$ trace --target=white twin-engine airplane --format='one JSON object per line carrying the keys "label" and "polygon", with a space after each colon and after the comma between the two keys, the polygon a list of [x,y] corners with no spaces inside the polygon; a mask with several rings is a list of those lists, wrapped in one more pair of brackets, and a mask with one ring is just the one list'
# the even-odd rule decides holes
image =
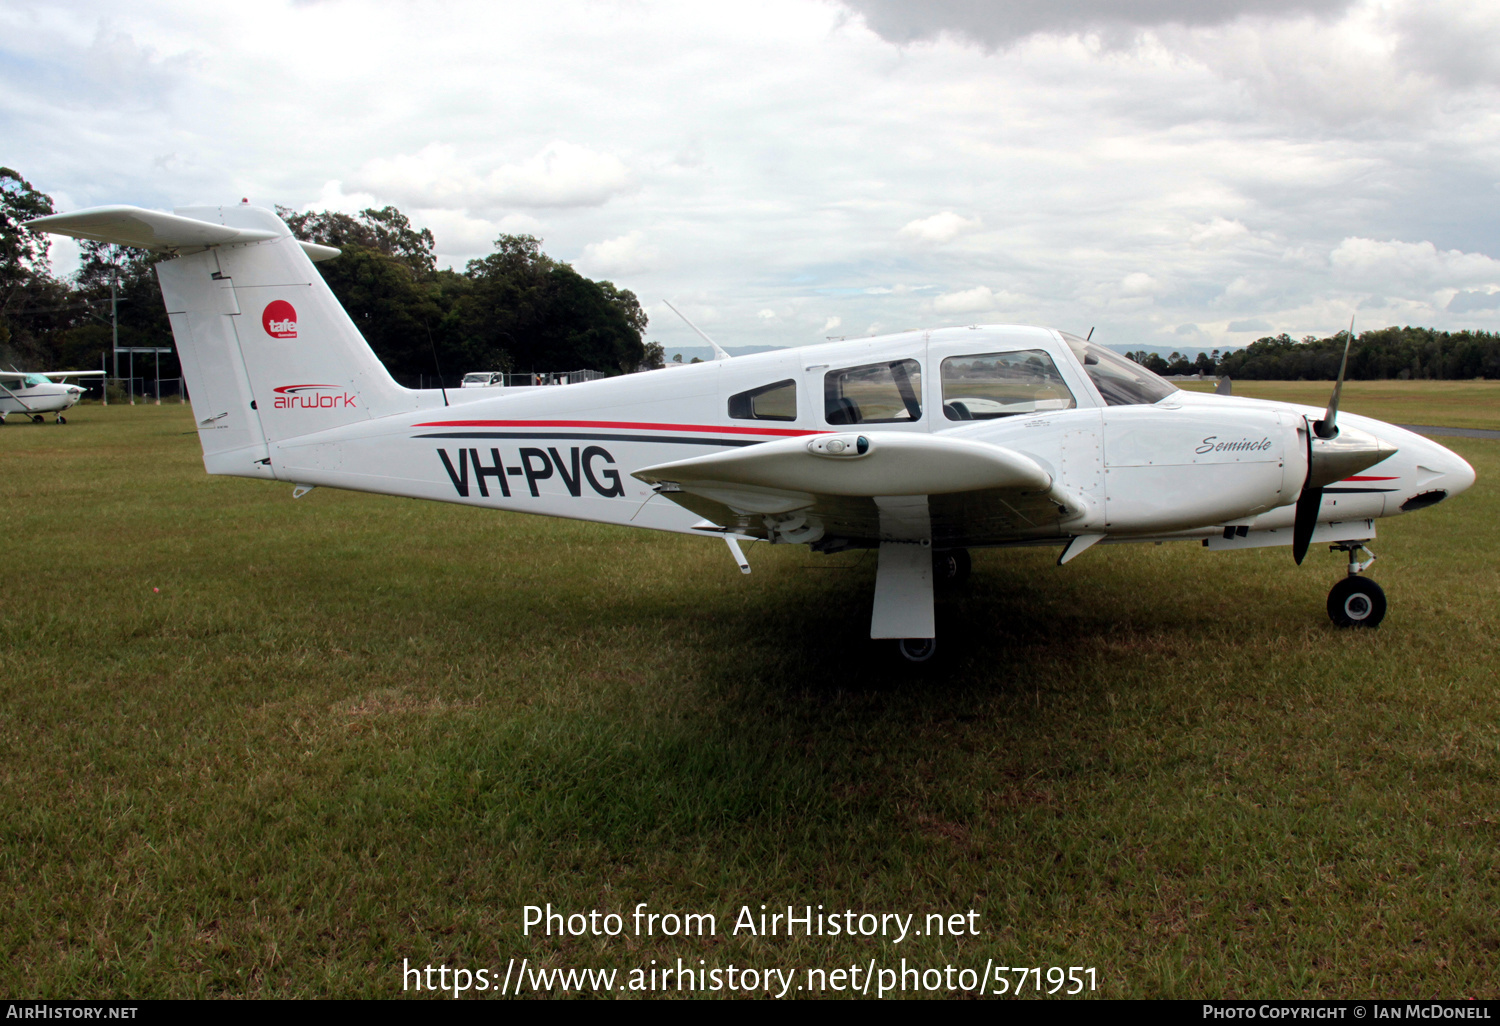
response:
{"label": "white twin-engine airplane", "polygon": [[1348,574],[1329,594],[1329,614],[1340,626],[1378,625],[1387,605],[1379,586],[1363,576],[1376,519],[1425,508],[1470,487],[1476,475],[1463,459],[1427,438],[1379,421],[1336,412],[1342,376],[1327,411],[1277,402],[1184,392],[1104,347],[1053,329],[1023,326],[951,328],[816,345],[554,388],[509,390],[464,403],[462,390],[410,390],[395,384],[312,265],[338,251],[295,240],[275,213],[246,204],[159,213],[128,207],[98,208],[33,220],[30,228],[176,253],[157,267],[209,472],[297,484],[296,495],[320,485],[722,538],[746,573],[740,541],[805,544],[822,553],[878,548],[871,637],[897,639],[903,656],[919,663],[934,654],[934,581],[967,573],[969,548],[1053,544],[1064,564],[1098,542],[1192,540],[1212,550],[1291,544],[1298,563],[1312,543],[1348,551]]}
{"label": "white twin-engine airplane", "polygon": [[13,413],[20,413],[39,423],[43,422],[45,413],[54,413],[56,422],[66,424],[63,412],[77,404],[84,391],[82,387],[68,383],[66,378],[103,377],[105,371],[78,371],[31,373],[16,371],[0,371],[0,425],[4,424],[7,416]]}

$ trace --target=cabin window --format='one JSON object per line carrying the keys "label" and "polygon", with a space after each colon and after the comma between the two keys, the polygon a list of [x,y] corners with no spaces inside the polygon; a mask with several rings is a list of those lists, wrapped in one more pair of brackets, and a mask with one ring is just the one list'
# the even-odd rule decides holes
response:
{"label": "cabin window", "polygon": [[1063,338],[1080,362],[1107,405],[1147,405],[1156,403],[1177,391],[1175,387],[1145,368],[1111,350],[1064,333]]}
{"label": "cabin window", "polygon": [[921,366],[916,360],[906,359],[832,371],[825,375],[825,417],[829,424],[843,424],[917,421],[921,416]]}
{"label": "cabin window", "polygon": [[793,421],[797,418],[796,395],[796,382],[789,379],[732,395],[728,401],[729,418],[740,419],[784,421]]}
{"label": "cabin window", "polygon": [[1061,377],[1051,356],[1041,349],[954,357],[942,361],[943,412],[948,420],[980,420],[1074,408],[1076,400]]}

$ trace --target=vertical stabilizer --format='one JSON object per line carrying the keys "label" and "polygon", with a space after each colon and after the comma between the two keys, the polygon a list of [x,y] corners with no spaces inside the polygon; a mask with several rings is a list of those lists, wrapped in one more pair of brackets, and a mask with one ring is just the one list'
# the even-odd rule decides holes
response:
{"label": "vertical stabilizer", "polygon": [[128,206],[99,207],[32,220],[29,228],[87,239],[172,253],[177,257],[156,265],[189,391],[209,473],[273,478],[268,444],[373,418],[442,405],[440,393],[405,389],[392,379],[314,267],[310,256],[329,260],[338,250],[299,242],[274,212],[244,203],[235,206],[186,208],[170,214]]}
{"label": "vertical stabilizer", "polygon": [[434,397],[401,387],[390,376],[333,295],[301,245],[274,213],[260,208],[237,206],[176,210],[179,217],[276,235],[264,241],[218,245],[156,266],[190,390],[209,472],[272,477],[267,444],[372,418],[434,405]]}

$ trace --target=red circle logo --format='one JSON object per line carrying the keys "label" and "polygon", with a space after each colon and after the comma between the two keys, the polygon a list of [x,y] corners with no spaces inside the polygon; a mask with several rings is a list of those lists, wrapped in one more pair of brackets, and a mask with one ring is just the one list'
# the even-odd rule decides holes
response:
{"label": "red circle logo", "polygon": [[289,302],[278,300],[272,302],[265,307],[262,317],[263,326],[268,335],[276,338],[289,339],[297,337],[297,315],[295,309]]}

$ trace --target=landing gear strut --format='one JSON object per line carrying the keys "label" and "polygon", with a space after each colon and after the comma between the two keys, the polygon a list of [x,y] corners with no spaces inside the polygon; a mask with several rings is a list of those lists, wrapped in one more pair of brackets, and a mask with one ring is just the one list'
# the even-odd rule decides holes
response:
{"label": "landing gear strut", "polygon": [[[1359,575],[1375,561],[1375,555],[1358,542],[1341,542],[1330,546],[1331,551],[1346,550],[1349,555],[1348,575],[1337,583],[1330,591],[1327,602],[1328,613],[1335,626],[1377,628],[1388,609],[1383,589],[1375,582]],[[1368,558],[1362,560],[1358,557],[1362,551]]]}

